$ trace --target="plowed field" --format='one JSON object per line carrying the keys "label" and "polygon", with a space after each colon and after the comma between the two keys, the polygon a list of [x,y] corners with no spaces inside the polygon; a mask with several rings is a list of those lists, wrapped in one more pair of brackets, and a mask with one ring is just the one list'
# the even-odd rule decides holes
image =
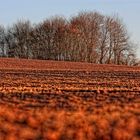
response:
{"label": "plowed field", "polygon": [[0,59],[0,140],[74,140],[140,140],[140,67],[134,67],[111,65],[99,65],[83,63],[62,62],[52,61],[24,60],[14,59]]}

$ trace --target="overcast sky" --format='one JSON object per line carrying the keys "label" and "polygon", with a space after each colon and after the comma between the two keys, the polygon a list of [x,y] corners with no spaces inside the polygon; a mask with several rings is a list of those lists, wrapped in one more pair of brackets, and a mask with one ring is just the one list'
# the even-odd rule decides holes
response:
{"label": "overcast sky", "polygon": [[69,17],[76,14],[80,11],[86,10],[87,11],[97,11],[105,15],[111,15],[118,14],[123,20],[123,21],[127,27],[128,31],[131,36],[133,41],[139,45],[139,49],[137,52],[140,59],[140,0],[0,0],[0,24],[6,25],[4,26],[10,25],[15,22],[19,19],[29,19],[33,23],[37,23],[51,16],[58,15],[62,15],[68,17]]}

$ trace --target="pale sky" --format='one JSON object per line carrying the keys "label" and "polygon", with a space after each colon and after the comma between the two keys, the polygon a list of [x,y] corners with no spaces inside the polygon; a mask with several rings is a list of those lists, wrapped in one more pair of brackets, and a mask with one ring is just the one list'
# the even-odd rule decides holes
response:
{"label": "pale sky", "polygon": [[68,18],[71,16],[76,15],[78,12],[83,11],[97,11],[105,15],[111,15],[118,14],[121,19],[123,19],[123,23],[127,26],[128,31],[132,39],[135,43],[139,45],[139,49],[137,52],[139,59],[140,57],[140,0],[0,0],[0,24],[7,26],[10,25],[15,22],[19,19],[28,19],[33,23],[37,23],[51,16],[60,15],[64,16]]}

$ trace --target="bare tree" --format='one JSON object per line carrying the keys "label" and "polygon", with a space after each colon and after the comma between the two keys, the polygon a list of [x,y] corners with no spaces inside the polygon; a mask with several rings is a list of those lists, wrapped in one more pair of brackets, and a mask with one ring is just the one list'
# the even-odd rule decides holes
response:
{"label": "bare tree", "polygon": [[[80,57],[80,60],[83,60],[88,62],[92,62],[96,63],[97,61],[98,55],[96,50],[98,45],[99,31],[99,23],[102,17],[100,14],[96,13],[88,12],[90,13],[82,12],[76,17],[73,17],[71,20],[71,26],[75,28],[74,29],[76,32],[77,33],[75,46],[77,53],[77,57]],[[78,45],[78,50],[77,48]],[[75,33],[74,35],[76,35]]]}
{"label": "bare tree", "polygon": [[110,33],[110,41],[109,56],[110,54],[109,59],[110,62],[110,58],[113,57],[113,63],[116,64],[121,64],[121,58],[123,58],[123,57],[128,50],[128,42],[129,38],[126,30],[124,25],[122,24],[121,20],[117,17],[113,17],[112,19],[111,17],[108,28]]}
{"label": "bare tree", "polygon": [[0,56],[4,57],[6,54],[5,41],[5,28],[2,26],[0,26]]}
{"label": "bare tree", "polygon": [[[30,49],[29,51],[30,47],[29,49],[30,46],[28,45],[29,43],[28,44],[29,38],[29,33],[31,29],[31,25],[29,21],[18,21],[18,22],[8,29],[6,39],[7,43],[9,47],[9,50],[8,50],[11,56],[16,57],[23,58],[27,58],[29,57],[29,53]],[[12,50],[14,54],[14,55],[11,54]]]}

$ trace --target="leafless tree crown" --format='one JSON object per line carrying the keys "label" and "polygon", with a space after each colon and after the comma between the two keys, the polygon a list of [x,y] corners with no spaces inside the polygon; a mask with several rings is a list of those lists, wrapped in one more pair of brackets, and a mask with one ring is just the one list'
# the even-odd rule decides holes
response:
{"label": "leafless tree crown", "polygon": [[29,21],[19,21],[6,29],[2,26],[0,26],[0,55],[3,57],[11,57],[26,58],[39,59],[52,60],[75,61],[88,62],[92,63],[105,64],[117,64],[132,65],[136,65],[137,63],[136,57],[135,46],[131,41],[126,29],[122,22],[117,16],[113,17],[105,16],[100,14],[96,12],[82,12],[75,16],[74,16],[67,20],[63,17],[54,17],[46,20],[36,25],[32,25]]}

